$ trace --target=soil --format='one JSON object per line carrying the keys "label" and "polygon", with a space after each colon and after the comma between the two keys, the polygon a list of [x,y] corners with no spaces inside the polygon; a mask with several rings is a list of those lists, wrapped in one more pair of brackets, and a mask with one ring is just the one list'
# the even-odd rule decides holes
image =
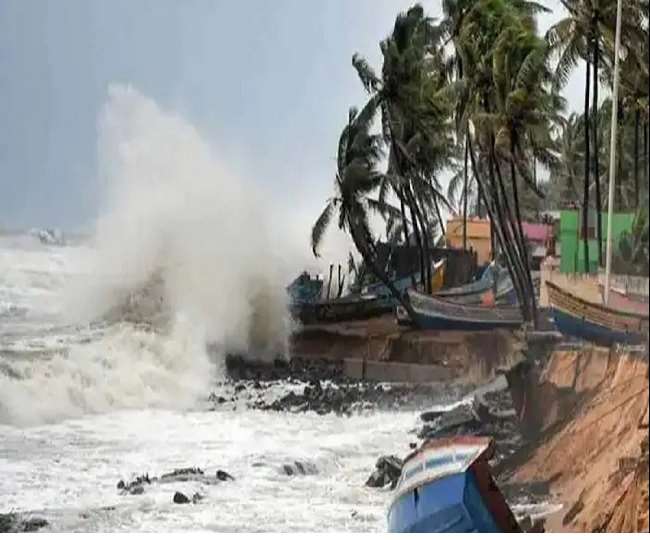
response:
{"label": "soil", "polygon": [[552,354],[539,382],[537,400],[546,406],[537,408],[539,434],[509,462],[510,471],[504,471],[502,476],[514,483],[546,482],[552,496],[563,503],[563,509],[547,521],[547,530],[582,532],[596,531],[619,532],[648,531],[648,362],[646,354],[597,348],[585,348],[578,351],[558,351]]}

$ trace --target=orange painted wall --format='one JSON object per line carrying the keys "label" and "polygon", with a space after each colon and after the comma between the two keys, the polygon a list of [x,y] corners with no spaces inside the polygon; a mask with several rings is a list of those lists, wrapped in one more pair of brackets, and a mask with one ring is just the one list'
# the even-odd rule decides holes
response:
{"label": "orange painted wall", "polygon": [[[489,220],[475,219],[468,219],[467,224],[467,246],[477,252],[477,261],[479,265],[489,263],[492,259],[490,235],[490,229],[491,225]],[[447,221],[446,241],[449,248],[463,248],[463,222],[462,218],[452,218]]]}

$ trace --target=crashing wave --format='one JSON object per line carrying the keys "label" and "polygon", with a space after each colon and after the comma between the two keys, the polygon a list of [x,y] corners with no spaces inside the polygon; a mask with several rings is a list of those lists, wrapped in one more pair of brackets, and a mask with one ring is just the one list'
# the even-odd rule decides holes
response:
{"label": "crashing wave", "polygon": [[31,235],[39,239],[42,244],[49,245],[56,245],[61,246],[65,245],[65,237],[62,231],[58,229],[51,229],[32,229],[30,232]]}

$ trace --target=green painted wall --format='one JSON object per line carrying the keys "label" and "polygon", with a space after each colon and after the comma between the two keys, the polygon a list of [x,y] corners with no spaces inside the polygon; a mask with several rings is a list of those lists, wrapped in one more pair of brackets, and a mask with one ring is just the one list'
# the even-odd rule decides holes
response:
{"label": "green painted wall", "polygon": [[[585,268],[583,240],[579,238],[580,224],[580,212],[576,210],[562,210],[560,216],[560,237],[561,249],[560,272],[565,273],[584,273]],[[618,239],[622,232],[630,230],[634,219],[634,213],[618,213],[613,215],[612,234],[616,247]],[[597,240],[589,239],[589,272],[598,272]],[[602,222],[603,251],[606,247],[607,224],[608,218],[607,213],[602,213]]]}

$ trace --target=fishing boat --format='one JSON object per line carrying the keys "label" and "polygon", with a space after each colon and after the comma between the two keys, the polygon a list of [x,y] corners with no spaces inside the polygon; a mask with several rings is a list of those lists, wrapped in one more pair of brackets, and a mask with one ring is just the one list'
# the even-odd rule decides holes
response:
{"label": "fishing boat", "polygon": [[[431,290],[434,292],[438,291],[443,287],[444,281],[444,274],[446,263],[446,259],[442,259],[432,264],[431,281]],[[420,273],[418,273],[401,278],[392,282],[393,285],[401,294],[405,292],[415,284],[419,284],[421,280]],[[379,282],[368,286],[363,293],[384,297],[391,297],[391,292],[383,283]]]}
{"label": "fishing boat", "polygon": [[308,272],[303,272],[286,288],[291,298],[292,302],[310,302],[317,301],[321,296],[323,288],[323,280],[317,277],[310,276]]}
{"label": "fishing boat", "polygon": [[362,320],[388,313],[394,308],[392,298],[381,297],[374,295],[359,295],[355,294],[336,299],[312,302],[294,302],[291,306],[291,314],[304,324],[309,324],[329,322],[340,322],[354,320]]}
{"label": "fishing boat", "polygon": [[411,289],[407,293],[410,304],[415,314],[416,320],[412,322],[403,306],[397,306],[397,319],[400,324],[409,324],[414,323],[418,328],[434,330],[490,330],[500,328],[515,328],[521,326],[523,322],[519,308],[508,306],[494,306],[490,307],[467,305],[443,300],[434,296],[425,295]]}
{"label": "fishing boat", "polygon": [[643,314],[621,311],[602,305],[586,301],[566,291],[549,281],[547,285],[550,304],[555,325],[561,333],[608,346],[614,343],[631,344],[641,344],[647,341],[649,322],[648,313]]}
{"label": "fishing boat", "polygon": [[457,303],[472,305],[514,305],[517,301],[516,292],[512,281],[508,271],[500,267],[493,261],[483,272],[479,280],[465,285],[441,290],[433,295],[440,299]]}
{"label": "fishing boat", "polygon": [[[351,294],[341,298],[326,300],[299,300],[294,295],[291,307],[292,315],[304,324],[309,324],[329,322],[341,322],[353,320],[361,320],[389,313],[395,309],[397,302],[387,287],[381,283],[366,288],[362,294]],[[409,276],[393,282],[398,291],[402,294],[412,285],[415,277]],[[432,281],[441,282],[445,264],[443,259],[433,265]]]}
{"label": "fishing boat", "polygon": [[[643,315],[648,315],[650,307],[648,296],[643,296],[639,294],[630,293],[614,287],[610,287],[609,294],[609,307],[615,310]],[[604,302],[604,286],[600,285],[599,287]]]}
{"label": "fishing boat", "polygon": [[430,439],[406,459],[388,514],[388,531],[394,533],[447,533],[456,532],[473,533],[522,532],[503,495],[494,482],[488,462],[494,454],[494,444],[492,438],[472,436]]}

